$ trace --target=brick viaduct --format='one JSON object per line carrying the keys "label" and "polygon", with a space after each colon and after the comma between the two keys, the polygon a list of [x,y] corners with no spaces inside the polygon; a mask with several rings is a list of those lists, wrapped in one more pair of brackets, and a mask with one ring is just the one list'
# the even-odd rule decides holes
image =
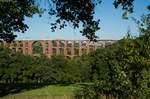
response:
{"label": "brick viaduct", "polygon": [[[42,53],[47,55],[49,58],[54,54],[59,55],[61,54],[67,57],[72,58],[76,56],[80,56],[84,53],[88,54],[90,51],[95,50],[98,48],[104,47],[108,45],[112,44],[117,41],[115,40],[99,40],[96,42],[91,42],[88,40],[16,40],[11,43],[10,44],[9,48],[16,52],[24,52],[22,53],[27,54],[35,56],[39,56],[41,54],[33,54],[33,47],[34,43],[39,42],[42,46]],[[5,41],[4,44],[6,46],[8,45]]]}

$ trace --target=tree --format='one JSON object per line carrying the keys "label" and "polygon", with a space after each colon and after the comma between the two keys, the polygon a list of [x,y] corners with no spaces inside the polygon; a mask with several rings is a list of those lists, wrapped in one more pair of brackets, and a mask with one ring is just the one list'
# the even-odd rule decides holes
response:
{"label": "tree", "polygon": [[[90,62],[88,61],[90,61],[88,55],[83,55],[80,57],[76,57],[73,59],[67,60],[69,61],[68,64],[68,68],[67,66],[68,72],[67,70],[68,75],[68,79],[69,78],[71,82],[75,83],[76,82],[90,82],[91,70]],[[73,72],[75,73],[72,73]]]}
{"label": "tree", "polygon": [[[52,31],[56,31],[55,30],[58,26],[60,30],[61,29],[68,25],[67,24],[66,22],[68,22],[72,24],[74,28],[79,28],[81,22],[82,27],[83,27],[81,31],[82,35],[87,37],[88,39],[92,40],[96,40],[97,36],[96,36],[95,32],[100,29],[99,24],[100,20],[94,20],[95,6],[101,3],[102,0],[48,0],[50,5],[49,6],[50,9],[49,12],[50,17],[52,15],[56,16],[56,18],[55,22],[51,24],[51,27]],[[24,17],[31,17],[36,13],[41,14],[42,10],[41,10],[38,8],[40,7],[35,5],[36,0],[14,0],[10,2],[4,2],[3,0],[1,1],[0,2],[0,13],[4,13],[0,15],[0,38],[5,40],[7,41],[11,41],[17,36],[13,33],[16,32],[25,32],[28,28],[28,27],[24,22]],[[125,12],[122,17],[126,19],[127,12],[132,13],[133,11],[133,6],[134,8],[133,2],[136,0],[114,0],[114,7],[117,8],[119,7],[117,6],[122,6],[122,8]]]}
{"label": "tree", "polygon": [[[140,20],[135,19],[137,18],[132,17],[133,21],[138,25],[139,30],[140,34],[139,32],[140,36],[147,34],[149,34],[150,32],[150,13],[146,14],[144,14],[142,15]],[[147,10],[150,11],[150,6],[149,7],[148,5]]]}
{"label": "tree", "polygon": [[0,80],[3,81],[5,81],[2,79],[4,79],[8,80],[8,75],[6,73],[10,63],[11,63],[10,58],[9,54],[10,56],[10,49],[8,48],[6,48],[2,45],[0,45]]}
{"label": "tree", "polygon": [[28,28],[27,24],[24,23],[25,17],[31,17],[35,14],[37,14],[35,13],[41,14],[42,10],[37,7],[39,6],[35,5],[35,1],[33,0],[8,0],[4,1],[6,0],[1,0],[0,3],[0,39],[2,39],[9,42],[13,40],[14,40],[17,35],[14,34],[14,32],[20,32],[24,33]]}
{"label": "tree", "polygon": [[[60,30],[61,29],[68,25],[65,23],[68,22],[72,24],[74,28],[79,28],[81,23],[83,28],[82,29],[80,32],[81,32],[84,37],[85,35],[88,39],[92,40],[96,40],[97,37],[95,33],[97,31],[100,29],[99,24],[100,20],[94,20],[95,6],[101,3],[103,1],[101,0],[49,0],[51,5],[50,4],[51,9],[49,10],[49,14],[51,15],[55,15],[57,19],[56,20],[55,22],[51,24],[51,28],[53,32],[58,26]],[[132,13],[133,11],[133,4],[134,0],[114,0],[114,7],[117,8],[121,5],[123,10],[125,11],[123,15],[123,18],[126,18],[127,12]],[[54,5],[56,6],[51,6]]]}
{"label": "tree", "polygon": [[117,97],[121,99],[131,98],[132,95],[134,98],[140,98],[146,99],[149,97],[150,89],[150,78],[149,80],[150,74],[150,24],[149,26],[150,19],[149,14],[142,16],[141,21],[136,20],[137,24],[138,22],[140,33],[143,34],[136,38],[131,38],[127,34],[127,37],[121,40],[114,44],[103,49],[100,49],[90,54],[92,68],[93,78],[95,78],[95,74],[97,74],[95,83],[93,85],[83,89],[84,90],[78,91],[77,97],[82,97],[78,99],[80,99],[83,97],[86,99],[86,97],[95,98],[100,97],[98,96],[103,95]]}
{"label": "tree", "polygon": [[64,58],[66,57],[60,55],[61,56],[52,56],[51,59],[51,67],[52,75],[51,76],[53,80],[53,83],[64,83],[68,82],[68,77],[67,76],[68,72],[67,74],[68,70],[68,60]]}

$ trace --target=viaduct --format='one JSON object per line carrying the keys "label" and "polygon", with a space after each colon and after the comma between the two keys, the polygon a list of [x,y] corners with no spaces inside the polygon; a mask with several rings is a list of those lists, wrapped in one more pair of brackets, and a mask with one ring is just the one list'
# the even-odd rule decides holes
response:
{"label": "viaduct", "polygon": [[5,46],[9,46],[10,50],[11,49],[15,52],[21,52],[25,54],[33,55],[34,56],[39,56],[41,52],[42,53],[46,55],[50,58],[51,56],[55,54],[56,55],[64,55],[65,57],[72,58],[76,56],[81,56],[83,53],[88,54],[90,51],[95,50],[98,48],[105,47],[108,45],[115,43],[118,40],[99,40],[96,42],[91,42],[88,40],[15,40],[9,44],[4,41],[5,42],[3,42]]}

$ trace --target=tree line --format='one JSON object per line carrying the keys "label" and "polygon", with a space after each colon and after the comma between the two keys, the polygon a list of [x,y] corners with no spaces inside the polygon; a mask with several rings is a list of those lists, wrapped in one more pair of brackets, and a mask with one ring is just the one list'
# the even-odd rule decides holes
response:
{"label": "tree line", "polygon": [[49,59],[47,56],[43,55],[39,56],[41,57],[36,57],[28,55],[25,55],[21,53],[15,53],[10,50],[10,49],[5,47],[1,45],[0,48],[0,82],[9,83],[19,83],[17,82],[26,83],[30,83],[34,82],[39,83],[66,83],[85,82],[89,82],[90,80],[90,76],[91,70],[89,60],[86,54],[81,57],[77,57],[73,59],[69,59],[64,57],[65,56],[53,56]]}

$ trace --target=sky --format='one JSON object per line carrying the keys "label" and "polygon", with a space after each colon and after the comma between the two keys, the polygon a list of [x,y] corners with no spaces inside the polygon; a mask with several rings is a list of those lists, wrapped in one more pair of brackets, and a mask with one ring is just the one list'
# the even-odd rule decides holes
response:
{"label": "sky", "polygon": [[[102,0],[102,2],[100,5],[96,6],[95,11],[96,11],[94,17],[96,19],[100,19],[100,23],[99,25],[101,29],[98,31],[96,33],[100,40],[106,40],[110,39],[117,40],[121,39],[126,36],[128,28],[129,27],[130,27],[131,33],[134,36],[138,36],[139,32],[138,31],[137,25],[131,19],[131,17],[136,17],[134,18],[140,19],[140,17],[142,14],[146,14],[148,12],[146,8],[147,5],[150,4],[150,0],[135,0],[134,5],[134,13],[129,15],[128,14],[129,18],[128,20],[123,20],[122,18],[122,14],[123,12],[120,7],[117,9],[114,8],[113,3],[114,0]],[[19,36],[15,39],[18,40],[58,40],[56,39],[63,40],[85,40],[88,39],[80,34],[79,29],[74,29],[70,26],[68,26],[65,28],[61,30],[57,29],[55,32],[51,32],[50,28],[50,24],[53,20],[47,13],[46,11],[42,16],[42,17],[37,16],[39,15],[35,15],[31,18],[26,18],[24,22],[29,26],[29,29],[24,33],[15,33]]]}

